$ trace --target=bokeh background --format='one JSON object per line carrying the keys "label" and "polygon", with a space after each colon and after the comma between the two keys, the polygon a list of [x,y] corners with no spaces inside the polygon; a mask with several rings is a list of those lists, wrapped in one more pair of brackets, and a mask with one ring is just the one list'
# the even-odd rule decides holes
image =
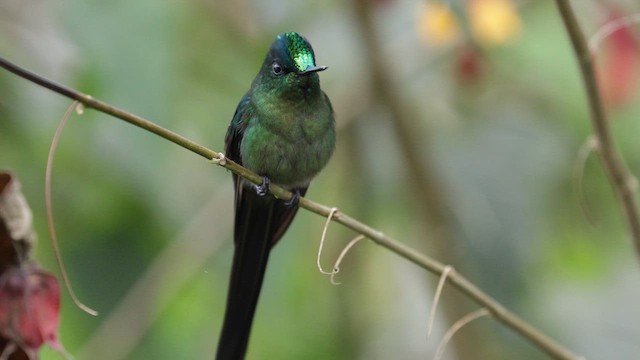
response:
{"label": "bokeh background", "polygon": [[[312,185],[308,198],[336,207],[407,244],[453,266],[514,312],[587,359],[637,359],[640,353],[640,269],[614,196],[597,157],[584,150],[590,130],[585,94],[571,48],[553,1],[479,0],[260,1],[72,0],[60,1],[4,0],[0,2],[0,55],[39,73],[158,123],[214,150],[222,151],[224,135],[236,105],[249,86],[275,34],[295,30],[308,37],[315,49],[318,63],[330,67],[320,78],[335,107],[339,142],[331,163]],[[121,121],[93,111],[72,117],[62,136],[53,173],[55,220],[65,261],[78,297],[101,313],[94,318],[76,309],[64,293],[60,334],[67,350],[79,359],[212,359],[222,321],[232,249],[232,175],[198,156]],[[446,328],[477,306],[453,289],[446,286],[432,337],[426,341],[428,314],[437,278],[371,242],[361,242],[346,256],[335,286],[317,270],[315,260],[324,218],[301,210],[290,230],[273,252],[254,324],[248,359],[430,359]],[[573,1],[586,36],[593,40],[601,86],[617,142],[633,172],[640,168],[640,115],[638,83],[640,76],[639,4],[634,0],[606,1]],[[46,156],[56,125],[71,101],[0,70],[0,168],[14,170],[32,207],[39,239],[37,258],[43,266],[57,272],[46,227],[43,190]],[[487,317],[461,330],[447,348],[445,359],[547,359],[547,355]],[[330,228],[322,263],[327,269],[354,234],[334,224]],[[44,348],[41,359],[61,359],[55,352]]]}

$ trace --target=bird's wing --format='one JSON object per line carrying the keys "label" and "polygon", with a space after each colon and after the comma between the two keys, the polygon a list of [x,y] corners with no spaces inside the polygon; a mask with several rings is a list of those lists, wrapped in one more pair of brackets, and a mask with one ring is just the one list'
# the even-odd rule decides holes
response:
{"label": "bird's wing", "polygon": [[225,156],[230,159],[239,164],[242,165],[242,160],[240,152],[240,146],[243,138],[244,132],[252,115],[251,106],[250,108],[251,98],[250,93],[247,93],[240,101],[237,107],[232,120],[228,128],[225,138]]}

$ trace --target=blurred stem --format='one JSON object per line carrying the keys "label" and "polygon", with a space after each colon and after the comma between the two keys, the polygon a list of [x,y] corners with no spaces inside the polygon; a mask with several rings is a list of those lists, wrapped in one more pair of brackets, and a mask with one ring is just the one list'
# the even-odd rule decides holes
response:
{"label": "blurred stem", "polygon": [[[415,124],[420,117],[398,96],[398,91],[394,91],[394,85],[390,78],[387,63],[373,21],[374,14],[371,1],[367,0],[354,1],[356,19],[359,26],[366,53],[365,57],[369,62],[369,76],[373,83],[374,96],[390,111],[392,127],[396,135],[409,177],[409,187],[415,196],[417,205],[423,220],[419,222],[431,239],[431,253],[446,264],[461,266],[454,251],[455,241],[451,224],[446,212],[448,207],[444,198],[446,191],[433,160],[429,153],[421,150],[430,147],[430,135],[425,131],[417,131]],[[480,358],[491,358],[488,341],[483,341],[483,335],[478,327],[470,327],[464,331],[466,335],[453,338],[452,345],[460,360],[472,360]],[[468,311],[468,306],[458,294],[446,295],[446,300],[441,303],[446,323],[451,323]]]}
{"label": "blurred stem", "polygon": [[428,224],[438,241],[447,242],[453,238],[448,218],[445,211],[446,207],[443,197],[442,181],[437,177],[437,172],[430,156],[422,154],[421,148],[429,148],[429,134],[419,132],[419,138],[415,135],[416,130],[412,123],[416,123],[420,117],[411,112],[394,90],[394,85],[387,74],[394,72],[389,71],[373,23],[373,13],[371,7],[374,2],[367,0],[354,0],[356,19],[360,26],[362,39],[366,53],[365,57],[368,62],[369,76],[373,83],[374,95],[387,107],[391,114],[393,130],[395,131],[402,154],[407,163],[407,170],[411,176],[412,190],[416,194]]}
{"label": "blurred stem", "polygon": [[630,172],[618,150],[611,132],[610,125],[600,94],[594,70],[592,55],[589,50],[587,42],[583,34],[568,0],[556,0],[558,9],[576,54],[588,99],[591,116],[591,124],[598,143],[599,154],[614,191],[618,198],[627,222],[637,256],[640,260],[640,222],[638,204],[636,199],[638,183],[636,179]]}
{"label": "blurred stem", "polygon": [[[351,284],[338,291],[340,315],[337,328],[342,330],[339,337],[345,350],[340,358],[347,359],[357,359],[362,357],[365,344],[363,339],[366,333],[363,329],[368,329],[371,325],[371,321],[362,321],[353,310],[359,307],[359,298],[361,294],[368,293],[361,287],[369,282],[361,280],[367,276],[363,272],[363,251],[353,251],[349,253],[349,261],[342,266],[339,276],[339,282]],[[352,213],[365,221],[370,217],[370,182],[366,181],[366,172],[361,143],[356,131],[359,124],[355,121],[346,121],[347,125],[341,129],[338,147],[346,156],[340,157],[343,176],[340,180],[338,198],[349,198]],[[346,242],[354,238],[350,232],[340,237]]]}
{"label": "blurred stem", "polygon": [[[256,184],[262,183],[261,177],[238,164],[225,158],[222,153],[218,153],[143,118],[93,98],[76,90],[63,86],[20,67],[0,57],[0,66],[17,75],[62,95],[78,101],[101,112],[111,115],[155,134],[210,160],[217,159],[217,164]],[[519,334],[536,346],[556,359],[580,360],[581,358],[505,308],[498,302],[461,275],[455,271],[449,274],[449,282],[472,300],[489,311],[492,317]],[[334,214],[332,220],[343,225],[357,233],[362,234],[379,245],[407,260],[439,276],[444,271],[445,265],[432,258],[422,254],[374,228],[339,211]],[[301,198],[298,206],[327,218],[332,211],[331,207],[314,202],[305,198]],[[292,197],[292,193],[273,183],[270,188],[270,192],[277,197],[284,200],[288,200]]]}

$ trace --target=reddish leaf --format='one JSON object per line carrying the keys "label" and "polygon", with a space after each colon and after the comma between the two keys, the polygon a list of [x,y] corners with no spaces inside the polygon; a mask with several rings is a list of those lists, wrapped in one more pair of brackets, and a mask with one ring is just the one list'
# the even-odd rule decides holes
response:
{"label": "reddish leaf", "polygon": [[6,339],[16,344],[28,354],[35,355],[41,346],[46,343],[52,348],[64,354],[64,350],[58,339],[57,332],[59,320],[60,299],[59,286],[56,278],[52,275],[33,266],[28,266],[24,268],[14,267],[6,269],[0,276],[0,335]]}
{"label": "reddish leaf", "polygon": [[[604,41],[603,54],[603,58],[598,67],[599,84],[605,101],[609,106],[620,106],[627,102],[638,86],[640,82],[640,45],[630,25],[625,23],[607,37]],[[609,17],[607,24],[617,21],[620,17],[615,10]]]}

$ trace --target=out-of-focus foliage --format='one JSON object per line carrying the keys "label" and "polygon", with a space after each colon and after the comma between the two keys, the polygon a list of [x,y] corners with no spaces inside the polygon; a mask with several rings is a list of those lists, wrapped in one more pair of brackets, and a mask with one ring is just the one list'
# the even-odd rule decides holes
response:
{"label": "out-of-focus foliage", "polygon": [[[587,104],[573,54],[552,1],[426,1],[372,1],[375,23],[396,96],[416,114],[410,132],[421,139],[420,157],[430,157],[437,165],[429,170],[440,180],[455,239],[448,245],[457,255],[457,268],[506,306],[588,359],[630,359],[640,353],[638,266],[620,212],[596,156],[588,158],[582,181],[586,210],[579,205],[575,175],[577,153],[590,132]],[[427,253],[434,245],[423,230],[413,190],[407,185],[408,171],[385,109],[373,94],[366,54],[351,2],[289,1],[122,1],[74,0],[51,2],[18,0],[0,2],[0,54],[37,72],[158,123],[215,150],[222,150],[225,131],[239,99],[247,90],[274,35],[294,29],[310,39],[319,64],[330,66],[321,76],[322,86],[333,101],[339,129],[337,153],[307,194],[310,198],[338,208]],[[232,247],[232,188],[230,174],[187,151],[115,119],[90,110],[70,120],[59,146],[53,176],[55,219],[67,267],[79,298],[101,312],[96,319],[77,310],[64,293],[60,336],[68,351],[81,359],[212,359],[222,319]],[[346,256],[337,288],[316,270],[315,257],[324,219],[301,210],[291,229],[273,252],[253,329],[248,359],[430,359],[440,337],[455,319],[438,318],[436,333],[426,342],[427,317],[436,278],[380,248],[363,241]],[[36,255],[46,269],[55,266],[46,231],[43,190],[46,155],[55,126],[70,101],[0,70],[0,167],[15,171],[31,204],[40,240]],[[599,76],[623,85],[626,92],[608,105],[616,140],[634,173],[640,170],[638,66],[638,25],[629,25],[624,40],[616,33],[602,41],[595,59],[605,65],[617,60],[628,67],[602,66]],[[545,355],[489,319],[469,325],[482,331],[484,344],[496,358],[546,359]],[[616,17],[639,13],[640,6],[632,0],[573,2],[588,37]],[[333,224],[323,260],[328,268],[352,234]],[[424,11],[436,8],[448,12],[442,29]],[[428,29],[442,31],[434,43],[424,42]],[[60,359],[56,353],[44,351],[42,359]]]}

